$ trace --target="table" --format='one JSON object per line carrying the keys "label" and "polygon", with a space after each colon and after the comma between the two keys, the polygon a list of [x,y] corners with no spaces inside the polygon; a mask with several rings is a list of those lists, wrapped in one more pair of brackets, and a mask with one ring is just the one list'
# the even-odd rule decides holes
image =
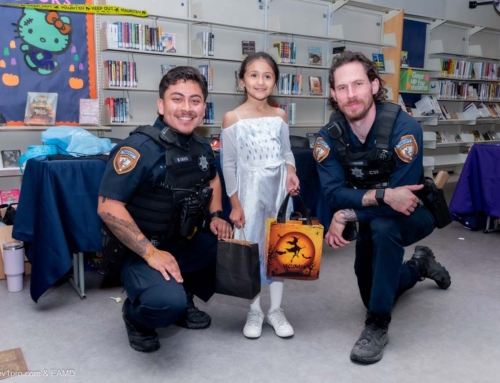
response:
{"label": "table", "polygon": [[[450,203],[450,211],[453,220],[461,222],[463,225],[465,221],[476,222],[481,215],[486,216],[486,227],[484,231],[486,233],[493,231],[500,230],[496,218],[500,217],[500,144],[475,144],[472,147],[465,163]],[[476,227],[470,227],[476,229],[480,227],[479,223]],[[496,223],[491,227],[492,222]]]}
{"label": "table", "polygon": [[[105,161],[94,159],[68,160],[50,160],[43,158],[35,158],[28,161],[23,179],[19,204],[12,236],[25,242],[27,258],[32,262],[31,287],[31,297],[36,303],[42,294],[68,273],[73,266],[73,277],[69,280],[81,298],[85,298],[85,288],[83,260],[83,252],[103,251],[101,230],[102,222],[97,213],[98,191],[106,165]],[[332,214],[323,195],[311,149],[293,149],[297,165],[297,173],[301,183],[301,194],[307,207],[313,215],[317,216],[322,224],[327,228],[332,218]],[[223,207],[227,217],[230,211],[230,204],[226,194],[218,155],[216,163],[223,187]]]}

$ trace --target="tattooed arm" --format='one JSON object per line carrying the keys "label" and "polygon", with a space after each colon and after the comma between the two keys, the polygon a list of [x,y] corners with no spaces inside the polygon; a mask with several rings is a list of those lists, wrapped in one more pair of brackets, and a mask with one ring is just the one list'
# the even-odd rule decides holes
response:
{"label": "tattooed arm", "polygon": [[111,231],[117,238],[122,243],[135,253],[144,258],[149,266],[157,270],[162,273],[166,280],[170,280],[169,273],[177,282],[182,283],[182,277],[177,263],[174,257],[170,253],[155,248],[140,230],[125,207],[125,203],[115,200],[110,199],[104,196],[99,196],[98,207],[98,214]]}

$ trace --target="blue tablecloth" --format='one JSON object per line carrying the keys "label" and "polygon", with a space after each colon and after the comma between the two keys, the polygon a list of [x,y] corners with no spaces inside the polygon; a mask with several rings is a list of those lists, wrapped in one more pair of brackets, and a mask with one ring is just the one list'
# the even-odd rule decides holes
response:
{"label": "blue tablecloth", "polygon": [[[72,253],[102,251],[101,221],[97,214],[98,193],[106,162],[94,159],[76,160],[51,160],[36,158],[28,161],[23,179],[20,200],[12,236],[25,242],[27,256],[32,263],[31,282],[31,297],[36,303],[42,294],[66,274],[72,267]],[[293,149],[297,165],[297,173],[301,183],[301,193],[307,207],[320,221],[327,228],[331,220],[332,214],[325,201],[320,185],[316,169],[316,165],[310,149]],[[226,216],[230,213],[229,200],[223,190],[223,205]],[[223,183],[219,160],[216,164]]]}
{"label": "blue tablecloth", "polygon": [[[500,217],[500,145],[496,144],[475,144],[472,147],[465,163],[450,203],[450,211],[453,219],[463,224],[467,221],[473,222],[477,222],[480,216]],[[478,229],[481,227],[470,227],[473,229]]]}

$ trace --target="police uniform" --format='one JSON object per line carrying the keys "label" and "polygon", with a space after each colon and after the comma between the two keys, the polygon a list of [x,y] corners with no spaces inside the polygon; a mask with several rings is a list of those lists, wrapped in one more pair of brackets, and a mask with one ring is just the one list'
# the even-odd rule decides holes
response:
{"label": "police uniform", "polygon": [[331,123],[321,129],[315,144],[314,152],[320,179],[325,196],[334,212],[343,209],[353,209],[359,221],[359,229],[356,247],[355,271],[362,299],[369,312],[382,315],[389,315],[395,299],[405,291],[414,286],[421,276],[417,265],[403,262],[404,248],[428,236],[435,227],[434,216],[420,204],[410,216],[405,216],[386,205],[362,207],[362,198],[369,189],[395,188],[400,186],[421,184],[423,177],[423,163],[422,130],[418,122],[392,103],[376,104],[376,119],[364,143],[360,142],[341,113],[333,114],[331,121],[336,119],[344,129],[340,138],[331,133]]}
{"label": "police uniform", "polygon": [[128,211],[141,231],[158,249],[170,252],[175,258],[179,266],[184,281],[182,285],[171,278],[168,282],[160,272],[150,267],[143,258],[131,252],[124,261],[121,278],[129,299],[128,306],[124,308],[134,322],[151,329],[165,327],[173,323],[182,316],[186,309],[186,289],[206,301],[214,294],[214,283],[217,237],[210,232],[199,229],[188,239],[178,233],[178,207],[179,200],[191,194],[185,190],[199,190],[208,184],[217,175],[213,152],[207,141],[195,133],[188,136],[177,134],[170,128],[169,143],[158,137],[166,125],[159,117],[152,127],[139,127],[126,139],[111,150],[110,157],[98,195],[125,203]]}

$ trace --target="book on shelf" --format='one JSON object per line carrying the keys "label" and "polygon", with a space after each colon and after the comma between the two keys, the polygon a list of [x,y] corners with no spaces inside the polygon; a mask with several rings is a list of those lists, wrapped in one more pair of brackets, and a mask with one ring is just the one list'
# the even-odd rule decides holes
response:
{"label": "book on shelf", "polygon": [[378,71],[385,71],[385,62],[384,55],[381,53],[372,53],[372,59],[376,66]]}
{"label": "book on shelf", "polygon": [[176,53],[176,34],[174,33],[162,33],[161,36],[161,43],[162,51],[166,53]]}
{"label": "book on shelf", "polygon": [[308,48],[309,60],[309,65],[318,65],[318,66],[322,65],[322,48],[320,47],[310,47]]}
{"label": "book on shelf", "polygon": [[55,124],[57,107],[57,103],[58,93],[53,93],[28,92],[25,113],[24,123],[27,125],[39,125],[50,126]]}
{"label": "book on shelf", "polygon": [[221,143],[220,142],[220,134],[210,134],[210,140],[209,138],[210,145],[213,151],[216,152],[220,152]]}
{"label": "book on shelf", "polygon": [[296,121],[296,105],[295,103],[291,103],[289,104],[275,104],[271,105],[272,107],[279,108],[283,109],[288,117],[288,125],[291,126],[295,125]]}
{"label": "book on shelf", "polygon": [[310,94],[313,95],[323,95],[323,93],[321,77],[317,76],[309,76]]}
{"label": "book on shelf", "polygon": [[129,105],[129,98],[115,98],[109,97],[104,100],[109,116],[109,123],[126,123],[130,122]]}
{"label": "book on shelf", "polygon": [[169,71],[177,66],[178,65],[165,64],[161,64],[161,77],[163,78]]}
{"label": "book on shelf", "polygon": [[338,57],[344,52],[347,50],[345,46],[341,46],[339,47],[333,47],[332,52],[332,58],[334,59]]}
{"label": "book on shelf", "polygon": [[443,138],[441,134],[441,132],[437,131],[435,131],[436,135],[436,143],[443,143]]}
{"label": "book on shelf", "polygon": [[300,95],[302,94],[303,75],[299,74],[280,74],[278,81],[277,88],[279,94]]}
{"label": "book on shelf", "polygon": [[441,104],[440,103],[440,108],[445,119],[450,120],[451,118],[451,116],[445,105]]}
{"label": "book on shelf", "polygon": [[18,203],[19,201],[20,193],[20,189],[12,189],[8,190],[1,190],[0,193],[0,203],[3,204],[11,204]]}
{"label": "book on shelf", "polygon": [[136,63],[127,61],[106,60],[103,62],[105,70],[103,74],[107,76],[107,85],[110,87],[137,87],[137,74]]}
{"label": "book on shelf", "polygon": [[416,107],[421,116],[425,116],[437,114],[441,114],[441,110],[440,106],[438,102],[433,96],[425,95],[418,101],[414,103]]}
{"label": "book on shelf", "polygon": [[462,142],[462,138],[461,138],[460,134],[456,134],[455,137],[455,141],[458,142]]}
{"label": "book on shelf", "polygon": [[281,41],[276,41],[278,42],[273,42],[272,46],[277,49],[278,60],[276,61],[279,63],[292,64],[296,64],[296,51],[297,47],[295,42]]}
{"label": "book on shelf", "polygon": [[99,108],[99,99],[80,99],[79,112],[79,125],[88,125],[95,126],[99,125],[100,121]]}
{"label": "book on shelf", "polygon": [[209,91],[213,91],[213,68],[208,65],[200,65],[198,68],[200,72],[205,78],[207,82],[208,90]]}
{"label": "book on shelf", "polygon": [[214,56],[214,39],[215,37],[213,33],[206,31],[197,33],[197,38],[193,41],[192,48],[193,54],[196,54],[204,56]]}
{"label": "book on shelf", "polygon": [[203,124],[208,125],[212,125],[215,123],[214,120],[214,114],[215,112],[214,107],[214,103],[212,102],[206,102],[205,114],[203,120]]}
{"label": "book on shelf", "polygon": [[408,52],[406,51],[401,51],[401,67],[409,67]]}
{"label": "book on shelf", "polygon": [[244,40],[241,42],[242,48],[242,55],[243,59],[247,57],[249,54],[257,52],[256,51],[256,42],[254,41]]}
{"label": "book on shelf", "polygon": [[18,164],[21,154],[20,150],[1,150],[3,168],[14,168],[19,166]]}
{"label": "book on shelf", "polygon": [[474,138],[475,143],[476,142],[483,141],[483,140],[478,130],[473,130],[469,133],[473,134]]}

